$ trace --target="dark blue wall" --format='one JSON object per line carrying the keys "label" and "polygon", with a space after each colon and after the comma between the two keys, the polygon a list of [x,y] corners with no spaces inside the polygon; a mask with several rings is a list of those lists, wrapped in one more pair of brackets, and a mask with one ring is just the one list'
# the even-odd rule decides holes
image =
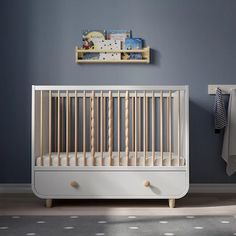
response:
{"label": "dark blue wall", "polygon": [[[21,183],[30,182],[30,135],[31,113],[31,84],[68,84],[72,85],[91,84],[114,85],[119,84],[144,85],[190,85],[190,140],[191,182],[198,183],[219,183],[236,182],[236,175],[229,177],[225,174],[225,164],[220,157],[221,135],[214,134],[212,111],[212,107],[214,99],[207,94],[207,85],[217,83],[236,83],[236,1],[232,0],[123,0],[116,1],[106,0],[93,1],[66,0],[1,0],[1,35],[0,39],[1,59],[0,83],[1,87],[0,100],[1,105],[0,126],[0,183]],[[122,29],[133,29],[134,36],[142,37],[152,49],[152,65],[77,65],[74,61],[74,47],[81,42],[81,29]]]}

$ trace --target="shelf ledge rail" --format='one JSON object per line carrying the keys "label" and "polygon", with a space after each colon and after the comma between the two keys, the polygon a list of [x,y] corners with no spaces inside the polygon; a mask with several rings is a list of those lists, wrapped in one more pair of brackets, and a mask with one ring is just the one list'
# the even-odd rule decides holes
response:
{"label": "shelf ledge rail", "polygon": [[[123,49],[117,50],[92,49],[88,50],[80,48],[76,46],[75,51],[75,62],[80,64],[81,63],[124,63],[145,63],[149,64],[150,62],[150,47],[146,47],[142,49],[135,49],[127,50]],[[85,53],[141,53],[143,58],[135,60],[136,59],[130,59],[110,60],[90,59],[83,59],[83,54]]]}

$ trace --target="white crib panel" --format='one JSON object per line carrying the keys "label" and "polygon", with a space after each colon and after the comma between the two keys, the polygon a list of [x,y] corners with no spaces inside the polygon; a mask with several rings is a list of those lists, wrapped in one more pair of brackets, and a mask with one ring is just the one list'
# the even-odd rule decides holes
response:
{"label": "white crib panel", "polygon": [[[57,171],[53,172],[47,171],[35,171],[35,192],[39,197],[52,198],[127,198],[180,198],[186,193],[188,186],[185,171],[171,171],[167,172],[145,171],[134,171],[130,172],[124,171]],[[146,180],[150,181],[151,185],[150,187],[144,187],[144,181]],[[78,187],[71,186],[71,182],[77,182]]]}

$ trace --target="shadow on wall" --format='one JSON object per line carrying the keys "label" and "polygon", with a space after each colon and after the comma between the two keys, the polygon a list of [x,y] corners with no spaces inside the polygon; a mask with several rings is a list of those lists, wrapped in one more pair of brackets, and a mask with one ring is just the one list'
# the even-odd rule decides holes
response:
{"label": "shadow on wall", "polygon": [[[194,102],[190,100],[189,122],[190,136],[190,182],[193,183],[197,182],[200,183],[207,183],[207,177],[208,175],[211,183],[220,183],[223,178],[227,180],[223,182],[234,182],[236,179],[236,174],[232,176],[228,177],[225,171],[226,166],[225,163],[221,157],[222,146],[223,142],[223,130],[220,134],[216,134],[214,128],[214,121],[213,106],[207,109]],[[211,164],[214,163],[214,166]],[[214,181],[211,180],[214,179]]]}
{"label": "shadow on wall", "polygon": [[161,55],[159,51],[154,49],[150,49],[150,65],[154,65],[160,67],[160,61]]}

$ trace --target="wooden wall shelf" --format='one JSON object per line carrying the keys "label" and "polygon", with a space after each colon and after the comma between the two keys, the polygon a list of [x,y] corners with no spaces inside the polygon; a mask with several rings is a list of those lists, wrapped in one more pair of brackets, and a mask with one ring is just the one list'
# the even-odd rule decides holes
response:
{"label": "wooden wall shelf", "polygon": [[[81,64],[103,63],[101,64],[110,63],[144,63],[149,64],[150,62],[150,47],[146,47],[142,49],[130,50],[89,50],[83,49],[76,47],[75,50],[75,59],[76,63]],[[136,60],[132,59],[130,60],[125,59],[117,60],[98,60],[93,59],[89,60],[87,59],[83,59],[83,54],[86,53],[142,53],[142,55],[143,59]]]}

